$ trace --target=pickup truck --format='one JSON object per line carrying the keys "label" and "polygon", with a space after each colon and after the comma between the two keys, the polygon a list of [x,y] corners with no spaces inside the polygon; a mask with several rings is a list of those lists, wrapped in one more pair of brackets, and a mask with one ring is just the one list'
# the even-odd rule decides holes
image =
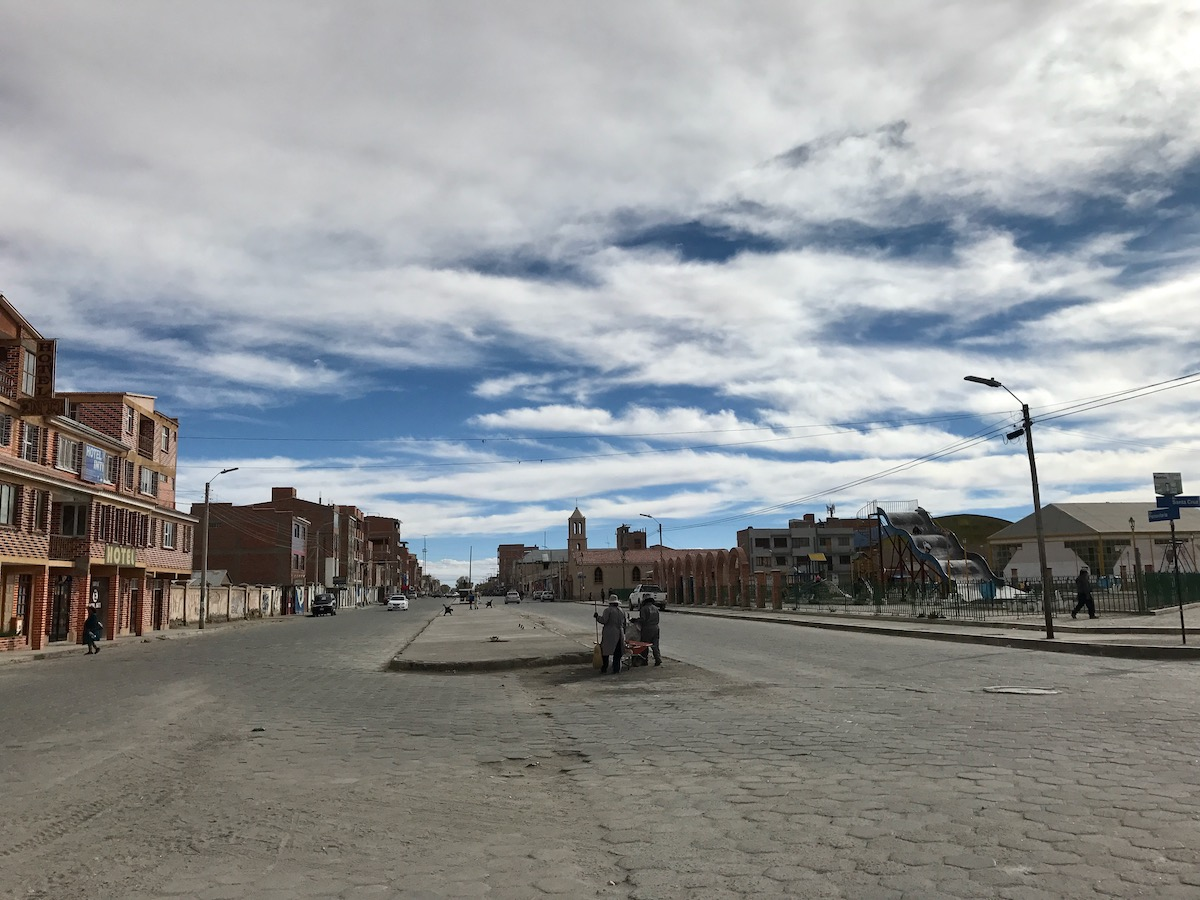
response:
{"label": "pickup truck", "polygon": [[644,583],[635,586],[629,597],[629,606],[630,610],[638,609],[646,596],[653,597],[655,604],[661,609],[665,609],[667,602],[667,593],[656,584]]}

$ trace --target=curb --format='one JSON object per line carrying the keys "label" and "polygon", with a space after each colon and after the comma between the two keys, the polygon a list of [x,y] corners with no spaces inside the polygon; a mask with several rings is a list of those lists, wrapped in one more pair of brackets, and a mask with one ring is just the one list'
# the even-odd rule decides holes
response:
{"label": "curb", "polygon": [[392,658],[386,668],[391,671],[464,672],[498,671],[511,669],[582,664],[592,665],[592,651],[572,651],[552,656],[524,657],[470,661],[437,661],[405,660],[398,656]]}
{"label": "curb", "polygon": [[[1057,641],[1009,636],[905,630],[848,622],[817,622],[809,620],[791,620],[772,617],[752,617],[732,613],[710,612],[692,612],[696,615],[744,621],[758,621],[792,626],[931,640],[977,644],[1038,651],[1135,659],[1186,660],[1200,659],[1200,646],[1148,646],[1128,644],[1103,644],[1074,641]],[[676,612],[687,612],[676,607]]]}

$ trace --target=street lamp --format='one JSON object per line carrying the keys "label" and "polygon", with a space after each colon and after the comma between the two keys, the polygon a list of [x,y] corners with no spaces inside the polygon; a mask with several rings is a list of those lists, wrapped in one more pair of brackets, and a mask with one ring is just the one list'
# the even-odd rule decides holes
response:
{"label": "street lamp", "polygon": [[1022,427],[1006,434],[1007,439],[1012,440],[1024,434],[1026,440],[1027,452],[1030,466],[1035,527],[1041,576],[1043,607],[1047,640],[1054,638],[1051,596],[1051,588],[1047,560],[1042,512],[1032,433],[1032,423],[1028,405],[996,379],[969,375],[964,377],[966,381],[1004,390],[1020,403],[1023,420]]}
{"label": "street lamp", "polygon": [[660,562],[660,571],[655,573],[655,580],[661,588],[664,584],[663,559],[663,549],[662,526],[661,522],[654,516],[647,514],[639,514],[640,516],[650,518],[658,524],[658,538]]}
{"label": "street lamp", "polygon": [[208,586],[207,582],[208,568],[210,505],[210,490],[212,481],[221,475],[238,470],[239,467],[230,467],[222,470],[205,484],[202,534],[203,544],[202,550],[201,591],[198,618],[198,628],[202,630],[205,626],[208,595]]}

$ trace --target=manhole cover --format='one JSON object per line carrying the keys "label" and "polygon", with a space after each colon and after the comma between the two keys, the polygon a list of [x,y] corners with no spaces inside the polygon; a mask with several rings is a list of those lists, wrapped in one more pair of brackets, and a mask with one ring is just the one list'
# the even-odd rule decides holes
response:
{"label": "manhole cover", "polygon": [[983,688],[983,692],[999,694],[1034,695],[1055,695],[1060,692],[1056,689],[1040,687],[1002,686],[992,686]]}

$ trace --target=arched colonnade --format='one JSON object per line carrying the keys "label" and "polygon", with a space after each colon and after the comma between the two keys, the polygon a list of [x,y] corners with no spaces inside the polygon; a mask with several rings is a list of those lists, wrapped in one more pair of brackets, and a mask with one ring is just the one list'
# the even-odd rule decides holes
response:
{"label": "arched colonnade", "polygon": [[741,548],[736,547],[729,550],[696,550],[664,551],[662,573],[656,577],[668,593],[668,606],[704,606],[782,609],[785,586],[782,573],[768,572],[751,573],[748,559]]}

